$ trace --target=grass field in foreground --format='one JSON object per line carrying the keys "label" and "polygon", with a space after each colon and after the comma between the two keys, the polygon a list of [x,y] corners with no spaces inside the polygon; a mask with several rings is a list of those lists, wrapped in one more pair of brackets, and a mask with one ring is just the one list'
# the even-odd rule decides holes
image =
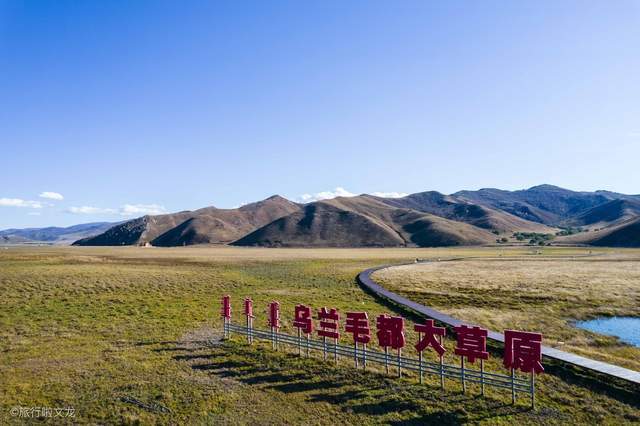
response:
{"label": "grass field in foreground", "polygon": [[620,342],[617,338],[593,333],[574,327],[574,321],[604,316],[640,316],[640,251],[597,253],[588,257],[560,258],[543,257],[507,259],[501,258],[470,259],[450,262],[437,262],[389,268],[375,273],[373,278],[391,290],[431,307],[474,324],[479,324],[493,330],[518,329],[544,332],[544,344],[640,371],[640,348]]}
{"label": "grass field in foreground", "polygon": [[[613,424],[640,422],[638,402],[620,400],[550,375],[541,376],[537,396],[540,409],[531,413],[525,403],[512,407],[507,393],[492,390],[487,398],[479,398],[473,385],[467,395],[462,395],[455,383],[447,383],[447,391],[441,392],[432,378],[421,387],[412,376],[401,380],[386,377],[375,371],[356,371],[346,359],[337,368],[316,358],[301,359],[290,353],[275,353],[263,345],[248,348],[239,337],[229,342],[211,344],[219,339],[221,325],[217,316],[220,295],[230,293],[237,313],[242,299],[249,295],[255,300],[256,327],[265,327],[264,307],[272,299],[281,301],[284,332],[290,332],[294,304],[326,305],[341,310],[366,310],[372,316],[391,311],[355,285],[354,276],[363,269],[383,263],[408,261],[415,258],[436,258],[466,256],[496,257],[496,249],[425,250],[284,250],[225,248],[148,249],[140,248],[55,248],[0,248],[0,424],[22,423],[10,414],[11,407],[74,407],[77,415],[68,423],[167,424],[272,424],[295,423],[323,424],[420,423],[584,423],[603,422]],[[550,255],[580,254],[580,250],[551,250]],[[499,370],[500,359],[492,359],[486,369]],[[530,256],[528,249],[517,249],[507,254]],[[410,346],[416,339],[410,331],[407,339]]]}

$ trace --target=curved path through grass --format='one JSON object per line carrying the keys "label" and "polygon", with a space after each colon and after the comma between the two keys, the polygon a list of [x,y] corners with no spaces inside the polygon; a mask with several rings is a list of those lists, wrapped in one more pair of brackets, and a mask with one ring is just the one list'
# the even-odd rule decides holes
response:
{"label": "curved path through grass", "polygon": [[[436,320],[451,327],[466,323],[464,321],[423,305],[391,291],[376,283],[370,276],[375,272],[392,267],[405,266],[412,264],[403,264],[399,265],[385,265],[365,270],[358,275],[358,281],[368,290],[383,298],[419,314]],[[568,366],[584,368],[593,372],[640,385],[640,372],[604,362],[595,360],[572,353],[547,346],[543,346],[543,355],[548,359],[560,362]],[[504,334],[494,331],[489,331],[488,339],[502,343],[504,342]]]}

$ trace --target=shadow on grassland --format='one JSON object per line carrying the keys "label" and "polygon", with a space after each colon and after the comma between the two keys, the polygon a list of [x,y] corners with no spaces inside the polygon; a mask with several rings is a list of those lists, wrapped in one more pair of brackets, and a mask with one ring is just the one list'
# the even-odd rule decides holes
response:
{"label": "shadow on grassland", "polygon": [[344,366],[335,366],[316,358],[304,358],[290,353],[274,352],[261,345],[248,346],[233,342],[227,342],[221,345],[188,353],[174,355],[173,359],[188,363],[195,370],[254,386],[259,389],[297,395],[309,403],[330,403],[346,413],[362,414],[377,417],[379,421],[396,424],[422,424],[427,423],[454,424],[491,419],[495,420],[514,415],[537,416],[525,406],[514,406],[489,397],[485,398],[453,391],[442,391],[436,386],[418,384],[412,379],[400,379],[369,371],[358,370]]}

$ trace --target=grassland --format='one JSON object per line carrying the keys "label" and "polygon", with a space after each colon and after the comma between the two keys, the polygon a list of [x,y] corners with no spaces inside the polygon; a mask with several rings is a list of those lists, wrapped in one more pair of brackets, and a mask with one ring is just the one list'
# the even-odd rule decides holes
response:
{"label": "grassland", "polygon": [[622,343],[616,338],[593,333],[573,327],[574,321],[604,316],[640,316],[640,251],[636,250],[594,252],[590,255],[565,258],[554,258],[550,256],[468,259],[449,262],[438,262],[390,268],[376,273],[374,279],[390,289],[429,306],[458,318],[496,330],[519,329],[545,332],[545,344],[640,371],[640,348]]}
{"label": "grassland", "polygon": [[[77,415],[68,423],[129,424],[285,424],[466,423],[618,423],[640,422],[639,403],[549,375],[540,378],[538,393],[539,410],[532,412],[523,404],[511,407],[507,394],[492,391],[487,398],[478,398],[476,387],[464,396],[454,382],[442,393],[433,379],[419,386],[413,376],[400,379],[385,377],[378,371],[355,371],[347,360],[335,367],[316,358],[304,359],[290,353],[274,352],[263,345],[247,347],[240,338],[219,342],[221,325],[217,317],[219,296],[229,292],[239,312],[241,298],[253,296],[257,314],[256,325],[264,328],[265,315],[262,309],[273,298],[282,302],[284,331],[289,333],[294,304],[328,305],[343,310],[365,309],[372,316],[391,310],[357,287],[353,277],[363,269],[383,263],[408,261],[413,259],[470,256],[496,257],[497,249],[429,250],[425,249],[343,250],[306,250],[217,248],[146,249],[140,248],[12,248],[0,251],[0,424],[22,423],[10,414],[12,406],[74,407]],[[550,255],[578,255],[581,250],[555,250]],[[486,368],[499,370],[499,359],[490,360]],[[531,256],[531,251],[522,248],[508,253]],[[410,331],[408,342],[416,340]]]}

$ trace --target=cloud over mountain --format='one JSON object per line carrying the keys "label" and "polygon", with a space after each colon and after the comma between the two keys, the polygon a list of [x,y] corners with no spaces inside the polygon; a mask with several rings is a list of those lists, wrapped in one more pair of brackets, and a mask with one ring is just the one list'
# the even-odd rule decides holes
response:
{"label": "cloud over mountain", "polygon": [[338,197],[352,197],[356,195],[352,193],[341,187],[337,187],[332,191],[324,191],[313,194],[309,194],[307,193],[300,196],[299,198],[302,203],[307,203],[314,202],[322,200],[331,199]]}
{"label": "cloud over mountain", "polygon": [[73,206],[67,209],[67,212],[75,214],[94,215],[118,215],[128,217],[147,215],[157,215],[166,213],[165,207],[157,204],[125,204],[118,209],[110,208],[104,208],[92,206]]}
{"label": "cloud over mountain", "polygon": [[103,208],[91,206],[79,206],[81,207],[72,206],[67,209],[68,213],[79,214],[85,214],[89,215],[94,214],[94,215],[101,214],[112,214],[116,213],[116,210],[108,208]]}
{"label": "cloud over mountain", "polygon": [[[312,194],[307,193],[300,196],[299,201],[303,203],[307,203],[331,199],[339,197],[354,197],[358,195],[351,192],[342,187],[336,187],[334,190],[324,191]],[[400,198],[409,195],[408,193],[392,191],[390,192],[372,192],[371,195],[384,198]]]}
{"label": "cloud over mountain", "polygon": [[123,216],[127,216],[148,215],[146,214],[156,215],[166,213],[165,207],[157,204],[125,204],[119,209],[119,214]]}
{"label": "cloud over mountain", "polygon": [[386,198],[400,198],[408,196],[410,194],[403,192],[374,192],[370,194],[377,197]]}

